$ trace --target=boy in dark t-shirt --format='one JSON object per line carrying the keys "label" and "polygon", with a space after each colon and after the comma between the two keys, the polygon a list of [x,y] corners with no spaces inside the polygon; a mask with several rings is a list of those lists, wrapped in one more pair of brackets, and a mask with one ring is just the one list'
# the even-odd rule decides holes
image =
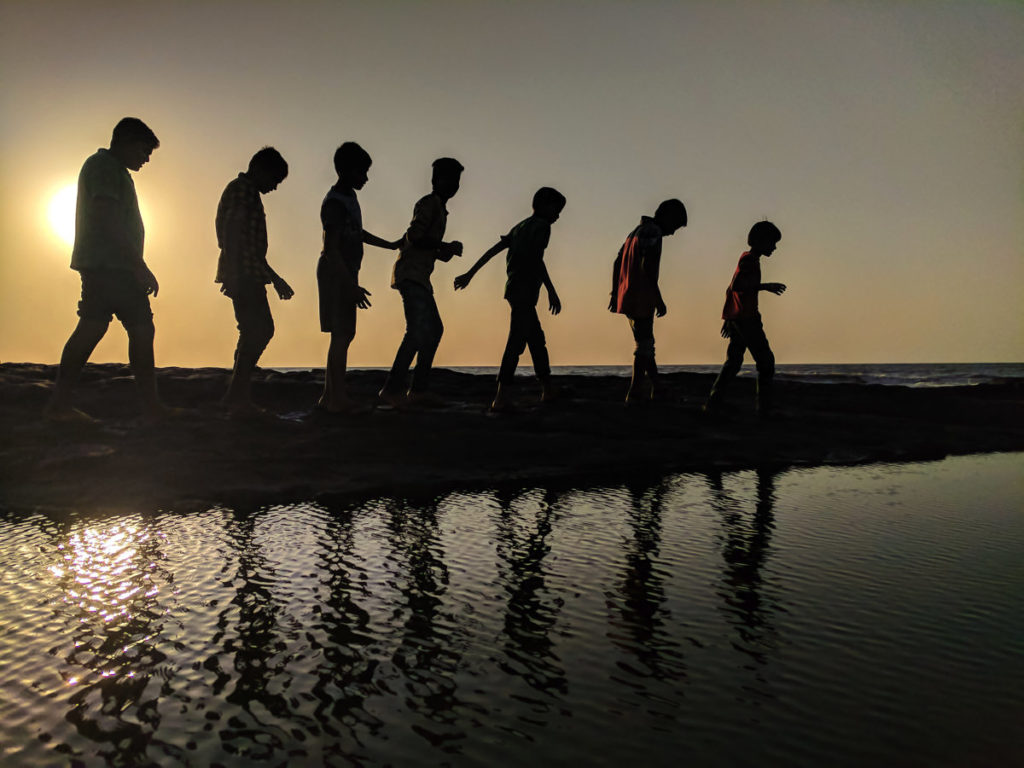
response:
{"label": "boy in dark t-shirt", "polygon": [[715,414],[721,409],[722,399],[729,384],[741,368],[745,352],[748,348],[755,360],[758,374],[757,398],[758,414],[763,417],[770,415],[772,382],[775,360],[764,331],[758,307],[758,295],[761,290],[780,295],[787,289],[783,283],[761,283],[760,257],[770,257],[781,239],[781,231],[770,221],[760,221],[753,226],[748,235],[750,250],[742,254],[726,293],[721,334],[723,338],[729,339],[727,358],[702,409],[707,414]]}
{"label": "boy in dark t-shirt", "polygon": [[331,333],[325,375],[325,387],[317,405],[318,409],[331,413],[350,412],[354,406],[345,386],[348,348],[355,335],[357,309],[368,309],[370,292],[358,284],[358,273],[361,265],[364,243],[389,250],[397,250],[401,241],[387,241],[364,230],[356,191],[365,185],[372,160],[368,153],[356,142],[345,142],[335,151],[334,162],[339,181],[329,190],[322,203],[320,214],[323,231],[323,248],[317,267],[320,323],[322,332]]}
{"label": "boy in dark t-shirt", "polygon": [[500,251],[508,249],[506,260],[507,278],[504,295],[511,308],[510,329],[498,376],[497,392],[491,407],[495,412],[509,408],[508,391],[512,383],[519,358],[528,345],[536,376],[542,385],[542,401],[549,401],[554,396],[550,381],[550,363],[544,335],[536,310],[541,284],[547,288],[551,314],[558,314],[561,310],[560,301],[543,262],[544,251],[549,241],[551,225],[558,219],[567,199],[554,188],[544,187],[536,192],[533,199],[533,214],[516,225],[493,246],[465,273],[454,279],[455,290],[465,289],[478,270]]}
{"label": "boy in dark t-shirt", "polygon": [[[657,374],[653,328],[655,316],[662,317],[668,312],[658,285],[663,237],[673,235],[679,228],[687,226],[687,213],[684,205],[678,198],[661,202],[653,217],[643,216],[639,225],[627,236],[614,263],[609,311],[627,315],[634,338],[635,347],[632,377],[626,397],[627,404],[653,399],[655,378]],[[639,390],[646,379],[648,386],[646,397]]]}
{"label": "boy in dark t-shirt", "polygon": [[228,390],[222,402],[232,414],[241,415],[260,411],[251,401],[251,377],[261,355],[274,335],[274,324],[267,295],[266,284],[272,284],[280,299],[287,300],[293,296],[292,287],[272,269],[267,261],[267,237],[266,218],[261,196],[274,190],[288,175],[288,164],[277,150],[271,147],[264,147],[251,157],[247,170],[228,183],[218,204],[215,225],[220,252],[215,282],[221,284],[221,291],[231,299],[239,333]]}

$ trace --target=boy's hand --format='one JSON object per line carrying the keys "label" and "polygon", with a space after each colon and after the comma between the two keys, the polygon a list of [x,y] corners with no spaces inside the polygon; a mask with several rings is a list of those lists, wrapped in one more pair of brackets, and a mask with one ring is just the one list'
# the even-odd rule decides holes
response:
{"label": "boy's hand", "polygon": [[667,312],[667,308],[663,300],[659,299],[656,305],[656,317],[663,317]]}
{"label": "boy's hand", "polygon": [[159,286],[157,279],[150,269],[143,264],[139,266],[136,272],[136,276],[144,290],[146,295],[152,294],[155,298],[158,294]]}
{"label": "boy's hand", "polygon": [[616,311],[616,298],[614,294],[612,294],[609,301],[608,308],[609,311],[615,313]]}
{"label": "boy's hand", "polygon": [[404,234],[403,237],[389,243],[389,250],[398,250],[401,246],[404,240]]}
{"label": "boy's hand", "polygon": [[786,291],[786,285],[781,283],[776,283],[765,283],[763,287],[766,290],[776,295],[780,295]]}
{"label": "boy's hand", "polygon": [[461,257],[463,253],[463,244],[459,241],[452,241],[449,245],[450,251],[453,255]]}
{"label": "boy's hand", "polygon": [[273,280],[273,286],[281,300],[289,300],[295,295],[293,290],[286,281],[279,277]]}
{"label": "boy's hand", "polygon": [[721,334],[722,338],[727,339],[731,338],[731,333],[729,329],[728,322],[723,322],[721,330]]}
{"label": "boy's hand", "polygon": [[371,294],[368,290],[355,284],[349,291],[350,295],[349,298],[355,303],[358,308],[363,309],[369,308],[371,304],[368,298]]}
{"label": "boy's hand", "polygon": [[562,308],[560,300],[556,292],[549,292],[549,306],[550,312],[554,315],[559,314]]}
{"label": "boy's hand", "polygon": [[466,288],[469,284],[473,276],[472,270],[461,275],[457,276],[454,280],[454,288],[458,290]]}

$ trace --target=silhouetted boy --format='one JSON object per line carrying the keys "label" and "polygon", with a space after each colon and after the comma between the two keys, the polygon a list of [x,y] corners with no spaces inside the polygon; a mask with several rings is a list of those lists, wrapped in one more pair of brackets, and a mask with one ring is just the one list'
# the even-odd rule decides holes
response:
{"label": "silhouetted boy", "polygon": [[91,421],[90,417],[72,406],[72,395],[85,363],[107,330],[112,316],[116,315],[125,328],[129,339],[129,358],[146,417],[153,421],[166,416],[171,410],[162,405],[157,394],[153,347],[155,330],[148,295],[156,296],[159,288],[157,280],[143,260],[144,227],[130,170],[139,171],[160,143],[152,130],[137,118],[125,117],[114,127],[109,149],[100,149],[85,161],[78,180],[75,239],[70,267],[79,272],[82,280],[82,296],[78,306],[79,321],[63,349],[54,393],[46,409],[47,418],[60,421]]}
{"label": "silhouetted boy", "polygon": [[551,226],[559,217],[567,199],[554,188],[542,187],[533,196],[533,214],[516,225],[493,246],[485,252],[467,272],[455,278],[454,285],[456,290],[465,288],[479,269],[498,253],[507,248],[507,279],[504,295],[511,308],[509,333],[498,376],[497,392],[491,407],[495,412],[509,407],[508,394],[520,356],[528,345],[536,376],[542,385],[542,402],[553,398],[550,380],[551,375],[548,352],[536,308],[542,283],[547,288],[550,312],[555,315],[561,311],[560,301],[543,262],[544,252],[549,241]]}
{"label": "silhouetted boy", "polygon": [[364,244],[391,250],[396,249],[401,241],[386,241],[363,229],[361,211],[356,192],[366,184],[372,160],[369,154],[356,142],[345,142],[335,151],[334,164],[338,177],[337,183],[329,190],[322,203],[320,214],[323,230],[323,249],[317,268],[321,331],[331,334],[325,374],[325,386],[317,407],[328,412],[337,413],[350,411],[354,404],[348,394],[345,382],[348,348],[355,335],[357,310],[368,308],[370,292],[358,284],[358,273],[362,262]]}
{"label": "silhouetted boy", "polygon": [[772,222],[762,221],[754,224],[748,235],[750,250],[742,254],[726,293],[726,299],[722,315],[724,321],[721,332],[722,337],[729,339],[727,358],[714,384],[704,408],[705,413],[713,414],[719,411],[726,389],[741,368],[745,351],[749,349],[755,361],[758,374],[757,396],[758,412],[761,416],[769,415],[772,403],[771,392],[775,360],[764,331],[758,307],[758,295],[761,290],[780,295],[787,289],[783,283],[761,283],[760,256],[770,257],[781,239],[781,232]]}
{"label": "silhouetted boy", "polygon": [[265,147],[252,156],[247,169],[227,184],[218,203],[215,225],[220,252],[215,282],[221,284],[221,292],[231,299],[239,332],[231,378],[222,403],[235,413],[258,411],[251,401],[251,378],[260,357],[274,334],[274,324],[267,295],[266,284],[272,284],[280,299],[287,300],[293,296],[293,289],[269,265],[266,257],[268,248],[266,218],[261,196],[276,189],[288,175],[288,165],[278,151],[271,147]]}
{"label": "silhouetted boy", "polygon": [[[432,164],[432,192],[419,200],[415,205],[412,220],[400,244],[400,254],[394,267],[391,286],[401,293],[406,323],[406,329],[390,372],[378,396],[386,403],[398,407],[408,401],[414,404],[431,405],[438,404],[440,399],[428,392],[429,377],[435,353],[443,333],[443,326],[434,297],[430,277],[437,260],[448,262],[453,256],[462,255],[462,242],[443,242],[448,214],[445,203],[457,193],[464,167],[454,158],[440,158]],[[415,356],[416,365],[407,395],[405,389],[408,370]]]}
{"label": "silhouetted boy", "polygon": [[[611,297],[608,310],[627,316],[636,343],[631,381],[626,397],[627,403],[653,399],[657,369],[655,359],[654,318],[664,316],[667,310],[658,285],[663,237],[671,235],[687,224],[687,214],[684,204],[676,198],[660,203],[653,217],[643,216],[640,223],[627,237],[619,252],[614,264]],[[640,389],[645,378],[649,385],[646,398],[641,395]]]}

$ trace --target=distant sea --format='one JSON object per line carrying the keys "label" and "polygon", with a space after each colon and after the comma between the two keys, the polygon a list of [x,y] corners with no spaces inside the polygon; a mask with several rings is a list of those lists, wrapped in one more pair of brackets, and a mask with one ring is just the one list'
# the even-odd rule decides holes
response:
{"label": "distant sea", "polygon": [[[910,363],[906,364],[781,364],[776,367],[777,379],[813,383],[832,383],[920,387],[941,387],[1024,382],[1024,363],[935,363],[927,364]],[[553,374],[558,375],[605,376],[630,376],[630,365],[612,366],[553,366]],[[703,365],[658,365],[662,373],[685,372],[715,374],[720,368],[720,364]],[[494,376],[498,370],[496,366],[443,366],[458,372]],[[756,376],[754,364],[748,362],[741,371],[740,376]],[[520,365],[519,375],[532,376],[532,366]],[[296,367],[288,368],[281,367],[274,369],[282,371],[310,370]],[[361,370],[379,370],[371,367]]]}

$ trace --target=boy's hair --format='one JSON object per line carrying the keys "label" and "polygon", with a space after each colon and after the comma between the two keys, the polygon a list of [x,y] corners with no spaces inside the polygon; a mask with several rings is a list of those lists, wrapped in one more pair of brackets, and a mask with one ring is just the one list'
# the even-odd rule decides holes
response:
{"label": "boy's hair", "polygon": [[687,212],[683,203],[679,200],[674,198],[663,201],[658,207],[655,213],[655,218],[662,220],[668,219],[681,222],[682,227],[687,224]]}
{"label": "boy's hair", "polygon": [[458,176],[464,171],[464,167],[458,160],[448,157],[443,157],[435,160],[432,164],[432,182],[440,177]]}
{"label": "boy's hair", "polygon": [[750,229],[747,240],[748,246],[753,247],[757,244],[762,243],[777,243],[781,238],[781,233],[777,226],[768,220],[756,222]]}
{"label": "boy's hair", "polygon": [[349,141],[344,143],[336,149],[333,160],[335,169],[340,177],[346,170],[368,170],[372,164],[372,160],[368,152],[357,143]]}
{"label": "boy's hair", "polygon": [[253,155],[249,162],[248,169],[250,173],[259,167],[265,169],[270,175],[282,182],[287,176],[288,172],[288,164],[279,152],[274,148],[270,146],[266,146]]}
{"label": "boy's hair", "polygon": [[111,140],[112,145],[138,141],[146,142],[152,150],[158,148],[160,143],[153,131],[140,119],[132,117],[125,117],[120,120],[113,129]]}
{"label": "boy's hair", "polygon": [[540,208],[549,206],[556,207],[560,210],[566,205],[566,199],[564,195],[555,189],[550,187],[543,187],[537,190],[533,197],[532,204],[533,210],[536,211]]}

